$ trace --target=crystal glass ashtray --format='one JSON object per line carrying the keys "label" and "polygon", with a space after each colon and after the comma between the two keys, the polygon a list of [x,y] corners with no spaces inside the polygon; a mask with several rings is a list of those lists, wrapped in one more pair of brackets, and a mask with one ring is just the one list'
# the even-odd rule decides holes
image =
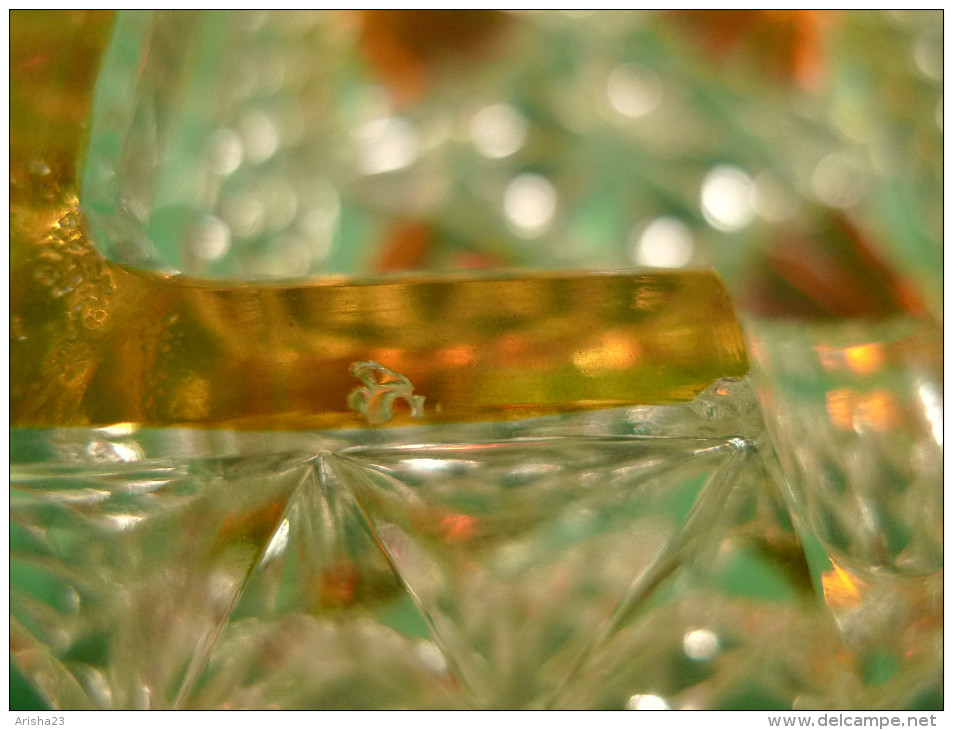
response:
{"label": "crystal glass ashtray", "polygon": [[[101,317],[85,317],[91,299],[53,289],[46,277],[33,277],[29,296],[55,303],[75,300],[77,316],[58,332],[48,325],[57,308],[30,307],[19,346],[38,348],[40,362],[58,363],[81,351],[83,369],[51,379],[41,370],[14,370],[11,517],[11,637],[14,662],[52,706],[62,708],[282,708],[315,709],[480,708],[770,707],[827,706],[851,697],[852,675],[835,653],[816,651],[836,638],[815,596],[807,560],[760,451],[766,445],[735,318],[716,276],[702,272],[422,278],[226,287],[126,270],[95,257]],[[82,219],[63,217],[58,232],[40,247],[88,269],[93,251],[69,251],[69,227]]]}
{"label": "crystal glass ashtray", "polygon": [[[11,670],[24,704],[52,709],[538,710],[601,709],[919,710],[942,705],[942,360],[935,324],[897,313],[856,266],[847,266],[873,310],[824,310],[820,321],[745,318],[745,338],[715,263],[733,292],[760,239],[713,217],[705,190],[729,180],[747,218],[766,178],[723,163],[721,136],[772,148],[751,154],[766,168],[804,163],[802,145],[774,145],[805,120],[767,95],[754,109],[715,97],[705,63],[675,106],[637,130],[615,91],[667,91],[686,82],[681,40],[627,15],[631,46],[658,51],[657,72],[637,73],[608,43],[598,69],[551,84],[602,44],[575,44],[579,15],[512,15],[498,28],[515,64],[478,66],[461,56],[417,102],[365,67],[380,16],[329,12],[124,11],[110,14],[21,12],[11,16],[10,606]],[[528,74],[517,72],[546,48],[577,47]],[[820,268],[821,291],[840,301],[840,285]],[[757,118],[777,131],[759,142],[750,134]],[[685,216],[719,231],[718,241],[680,221]],[[801,240],[795,271],[814,269]],[[617,25],[594,13],[592,29]],[[836,251],[822,226],[818,246]]]}

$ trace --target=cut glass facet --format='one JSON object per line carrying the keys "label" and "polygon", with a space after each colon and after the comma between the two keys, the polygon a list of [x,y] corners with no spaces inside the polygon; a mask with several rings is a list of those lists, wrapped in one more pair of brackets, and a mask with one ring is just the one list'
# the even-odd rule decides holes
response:
{"label": "cut glass facet", "polygon": [[[637,693],[661,695],[669,705],[714,707],[735,701],[712,675],[719,662],[738,662],[730,691],[754,693],[747,701],[786,706],[805,694],[824,706],[849,687],[849,670],[832,657],[820,675],[788,675],[817,642],[835,640],[815,601],[808,566],[773,483],[768,478],[738,405],[753,404],[746,382],[726,380],[690,403],[613,409],[515,421],[327,433],[221,434],[215,431],[134,429],[25,430],[14,432],[15,453],[34,455],[13,466],[13,593],[14,657],[55,706],[346,709],[447,708],[622,708]],[[746,614],[809,627],[797,642],[769,640],[757,623],[743,629]],[[718,644],[717,658],[693,659],[683,643],[697,630],[710,631]],[[654,661],[631,659],[632,646],[655,632],[661,620],[672,641],[653,643]],[[699,669],[675,681],[678,663]]]}

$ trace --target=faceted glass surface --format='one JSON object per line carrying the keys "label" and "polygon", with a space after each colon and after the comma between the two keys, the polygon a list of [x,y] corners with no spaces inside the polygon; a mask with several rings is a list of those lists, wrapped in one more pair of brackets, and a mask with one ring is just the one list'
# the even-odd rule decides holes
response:
{"label": "faceted glass surface", "polygon": [[783,323],[752,325],[755,359],[763,381],[766,416],[786,472],[797,487],[796,502],[803,508],[816,534],[838,561],[874,571],[926,576],[942,569],[942,492],[939,488],[942,464],[942,349],[937,325],[899,316],[893,320],[823,324]]}
{"label": "faceted glass surface", "polygon": [[13,431],[12,630],[14,660],[56,707],[377,709],[420,708],[615,708],[656,700],[672,707],[830,707],[857,700],[856,679],[835,652],[819,650],[837,640],[816,599],[803,551],[756,447],[757,412],[745,381],[724,380],[690,403],[625,408],[515,421],[339,432],[253,433],[127,427]]}
{"label": "faceted glass surface", "polygon": [[[571,52],[519,79],[493,70],[416,108],[384,105],[326,15],[170,13],[87,14],[19,14],[11,25],[11,667],[54,708],[327,709],[919,709],[937,704],[942,663],[941,385],[936,335],[903,322],[769,327],[748,333],[767,430],[749,386],[741,333],[719,278],[708,272],[527,273],[306,280],[313,273],[490,264],[545,267],[640,262],[687,268],[716,252],[745,250],[734,227],[715,243],[688,233],[725,223],[711,191],[742,185],[748,202],[773,189],[782,210],[791,190],[723,164],[717,127],[702,135],[690,97],[724,113],[753,171],[795,156],[792,184],[841,196],[843,130],[829,130],[806,146],[775,143],[801,128],[771,94],[711,95],[707,77],[673,109],[671,90],[687,81],[677,47],[642,43],[656,34],[635,14],[611,26],[658,58],[624,58],[606,46],[605,67],[563,76],[592,50],[567,41],[584,22],[596,33],[608,17],[538,15],[511,39],[521,58],[542,58],[541,45]],[[911,187],[897,164],[878,164],[870,206],[886,211],[909,266],[932,273],[927,216],[894,214],[907,188],[934,210],[932,178]],[[938,136],[906,133],[915,104],[894,104],[905,144],[926,160]],[[633,90],[665,111],[633,126]],[[312,63],[316,47],[337,52],[336,67]],[[573,153],[560,162],[547,152],[556,137]],[[773,136],[754,139],[751,110]],[[701,189],[701,218],[685,197]],[[94,105],[92,83],[109,39]],[[758,102],[727,111],[742,95]],[[648,234],[669,234],[660,250]],[[919,96],[933,104],[933,82]]]}
{"label": "faceted glass surface", "polygon": [[[103,258],[88,241],[84,217],[74,198],[46,200],[35,212],[37,235],[19,242],[19,256],[11,263],[13,311],[11,419],[18,426],[142,424],[291,430],[368,425],[367,415],[355,411],[348,394],[374,373],[354,374],[354,365],[370,361],[408,378],[427,401],[419,415],[427,424],[476,419],[511,419],[573,410],[684,400],[722,376],[742,376],[747,369],[741,333],[722,283],[714,273],[654,271],[408,276],[360,280],[331,278],[270,285],[215,283],[128,269]],[[394,422],[414,420],[399,403]]]}
{"label": "faceted glass surface", "polygon": [[[11,625],[13,663],[58,708],[620,708],[628,706],[741,707],[835,706],[860,700],[863,688],[839,655],[819,651],[838,640],[813,591],[807,561],[760,455],[766,444],[755,401],[742,377],[747,368],[738,326],[717,276],[705,272],[456,277],[224,286],[128,270],[102,258],[89,244],[75,199],[50,195],[21,226],[13,293],[17,313],[12,380]],[[629,663],[636,647],[650,647],[655,662]],[[796,668],[820,656],[822,668],[811,673]],[[777,626],[796,626],[782,641]],[[602,671],[612,680],[586,684]]]}
{"label": "faceted glass surface", "polygon": [[819,541],[830,561],[820,575],[825,601],[865,677],[916,692],[935,685],[941,673],[943,650],[943,465],[942,341],[937,324],[920,318],[896,316],[892,318],[841,322],[752,322],[748,326],[754,370],[764,414],[779,461],[779,482],[786,485],[795,520]]}

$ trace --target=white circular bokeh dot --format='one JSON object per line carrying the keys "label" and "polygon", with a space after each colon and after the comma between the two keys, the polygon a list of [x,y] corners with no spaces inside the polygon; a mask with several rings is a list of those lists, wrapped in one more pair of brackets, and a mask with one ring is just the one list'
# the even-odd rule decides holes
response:
{"label": "white circular bokeh dot", "polygon": [[419,152],[419,140],[416,132],[409,122],[399,117],[388,117],[363,124],[357,131],[358,153],[358,164],[362,172],[369,175],[394,171],[407,167],[415,161]]}
{"label": "white circular bokeh dot", "polygon": [[256,110],[245,114],[239,124],[239,128],[246,157],[250,162],[259,163],[269,159],[277,150],[279,146],[279,136],[277,127],[273,119],[264,112]]}
{"label": "white circular bokeh dot", "polygon": [[225,128],[219,128],[210,135],[207,146],[206,152],[208,164],[212,171],[221,175],[228,175],[234,172],[241,165],[243,154],[241,139],[233,130]]}
{"label": "white circular bokeh dot", "polygon": [[191,253],[196,257],[204,261],[213,261],[221,258],[228,251],[230,244],[230,232],[228,226],[221,220],[215,216],[207,215],[202,218],[193,228],[188,236],[187,243]]}
{"label": "white circular bokeh dot", "polygon": [[509,104],[494,104],[480,109],[473,117],[470,127],[471,140],[479,153],[485,157],[492,159],[499,159],[512,155],[524,145],[528,132],[528,125],[524,117]]}
{"label": "white circular bokeh dot", "polygon": [[505,190],[503,204],[504,215],[516,232],[525,237],[532,237],[540,235],[546,231],[552,222],[557,208],[558,198],[556,190],[552,183],[543,176],[533,173],[523,173],[512,179]]}
{"label": "white circular bokeh dot", "polygon": [[704,217],[714,228],[724,231],[735,231],[744,228],[753,219],[752,194],[753,184],[751,178],[743,171],[736,167],[728,165],[719,165],[712,169],[703,180],[701,192],[701,206]]}
{"label": "white circular bokeh dot", "polygon": [[637,118],[645,116],[657,108],[662,99],[662,85],[654,73],[629,65],[620,65],[610,73],[606,86],[606,96],[613,109],[624,117]]}
{"label": "white circular bokeh dot", "polygon": [[834,152],[823,158],[814,169],[811,180],[813,191],[820,201],[830,206],[847,209],[854,206],[862,200],[866,192],[865,176],[860,164],[851,154],[843,152]]}
{"label": "white circular bokeh dot", "polygon": [[718,653],[720,647],[717,634],[707,629],[696,629],[686,633],[683,639],[683,648],[687,656],[691,659],[701,661],[711,659]]}
{"label": "white circular bokeh dot", "polygon": [[226,197],[222,202],[220,207],[222,216],[236,238],[252,237],[260,233],[263,227],[264,219],[264,208],[258,196],[250,192],[240,192]]}
{"label": "white circular bokeh dot", "polygon": [[691,230],[685,223],[673,217],[661,217],[652,221],[643,228],[635,228],[630,237],[630,258],[638,265],[663,268],[678,268],[687,265],[693,257],[695,245]]}

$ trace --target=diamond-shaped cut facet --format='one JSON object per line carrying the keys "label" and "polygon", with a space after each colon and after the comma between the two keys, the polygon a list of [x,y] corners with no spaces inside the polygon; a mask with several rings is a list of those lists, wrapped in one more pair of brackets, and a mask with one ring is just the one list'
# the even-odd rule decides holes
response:
{"label": "diamond-shaped cut facet", "polygon": [[98,463],[66,470],[14,467],[11,500],[11,612],[16,628],[13,644],[14,656],[29,655],[39,644],[47,648],[49,681],[62,682],[54,674],[72,675],[83,688],[93,706],[107,708],[172,708],[196,677],[243,588],[246,578],[281,520],[287,500],[307,473],[295,459],[271,459],[253,463],[246,459],[178,461],[148,464]]}
{"label": "diamond-shaped cut facet", "polygon": [[[723,381],[691,403],[573,413],[550,418],[346,432],[253,433],[128,428],[14,432],[22,463],[13,464],[12,553],[13,656],[18,666],[57,706],[288,709],[458,709],[793,706],[795,701],[825,708],[853,688],[812,588],[803,552],[756,445],[762,438],[745,383]],[[832,661],[810,662],[822,650]]]}
{"label": "diamond-shaped cut facet", "polygon": [[632,611],[664,577],[692,554],[717,518],[720,504],[748,465],[739,454],[747,445],[739,440],[630,437],[607,438],[517,439],[512,441],[345,451],[334,460],[342,474],[352,483],[378,537],[434,631],[435,638],[479,707],[536,707],[564,683],[590,646],[612,627],[617,611]]}

